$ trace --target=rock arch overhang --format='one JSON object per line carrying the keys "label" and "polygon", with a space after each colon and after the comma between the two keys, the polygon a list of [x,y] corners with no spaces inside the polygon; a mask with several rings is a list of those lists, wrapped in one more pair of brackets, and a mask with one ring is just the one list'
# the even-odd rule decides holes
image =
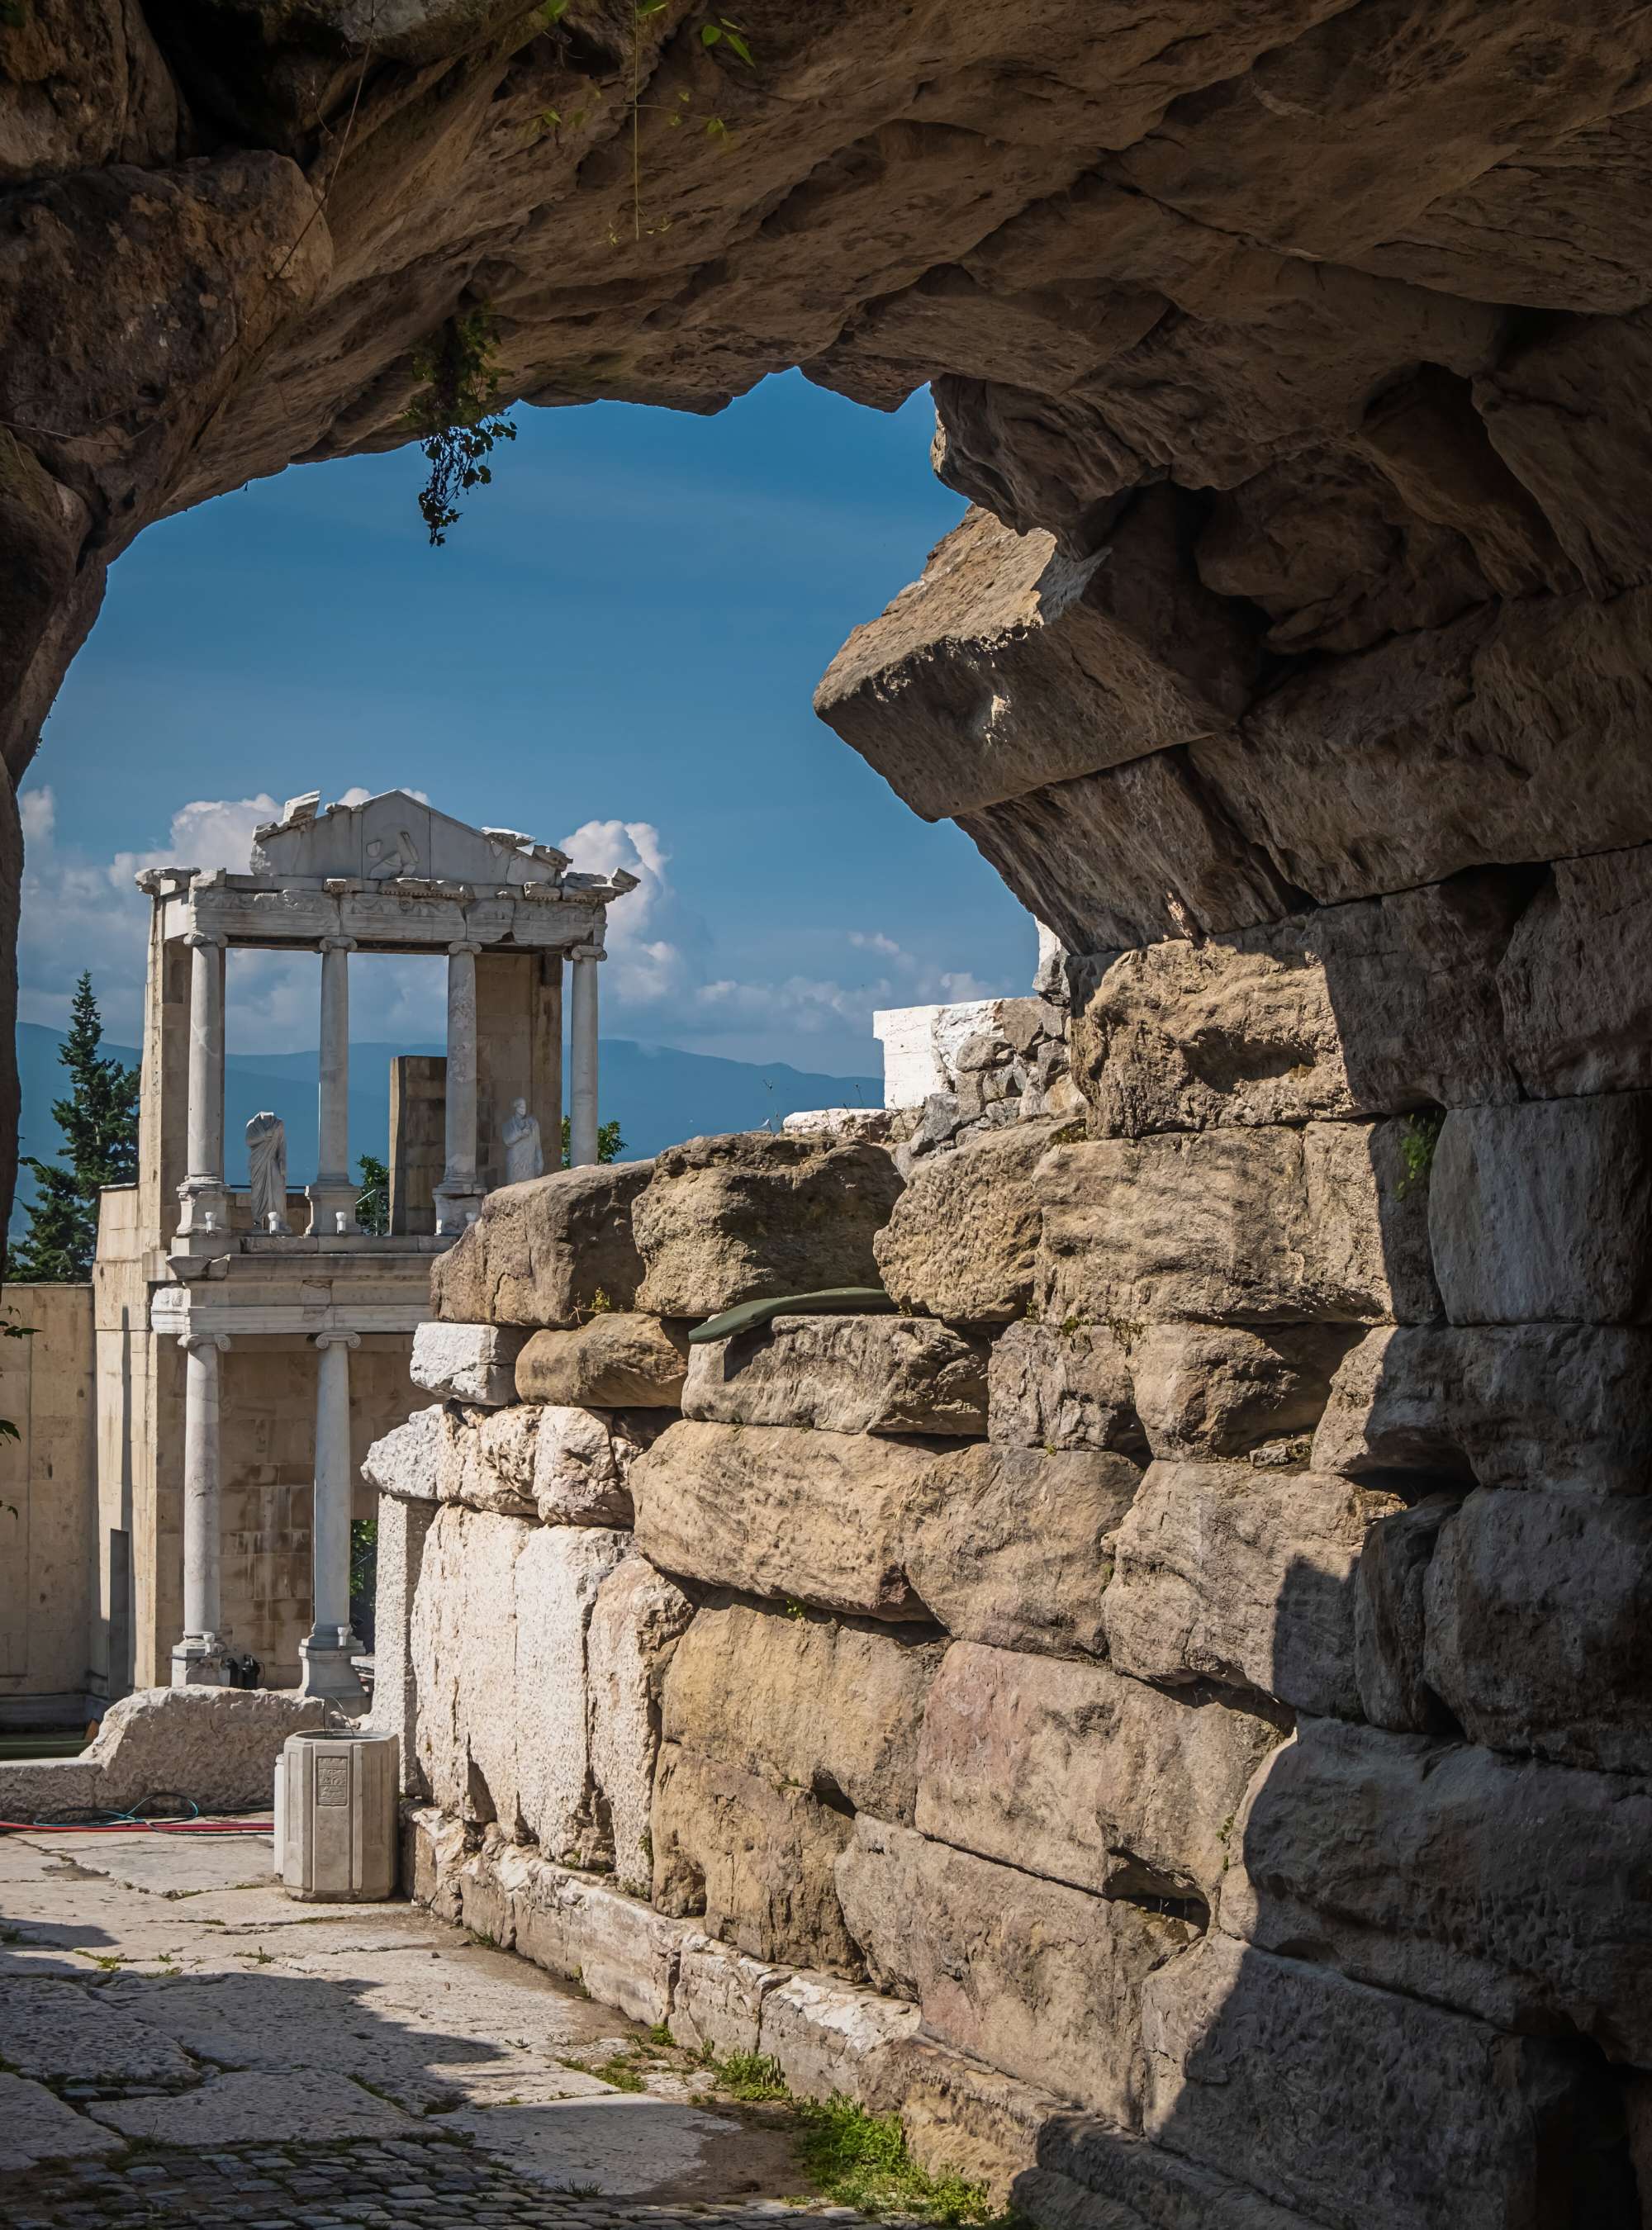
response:
{"label": "rock arch overhang", "polygon": [[30,0],[1,52],[0,750],[15,783],[116,556],[148,522],[267,471],[403,441],[420,344],[455,311],[485,302],[497,319],[507,392],[544,404],[617,396],[706,412],[784,365],[876,408],[933,383],[939,472],[979,506],[917,587],[847,648],[822,693],[822,711],[920,813],[957,816],[1019,894],[1080,951],[1234,931],[1481,869],[1609,852],[1647,836],[1652,787],[1641,738],[1649,625],[1642,400],[1652,281],[1652,23],[1637,6],[1176,0],[1160,9],[751,0],[739,19],[752,60],[705,40],[700,0],[673,0],[651,16],[603,0],[530,10],[469,0]]}

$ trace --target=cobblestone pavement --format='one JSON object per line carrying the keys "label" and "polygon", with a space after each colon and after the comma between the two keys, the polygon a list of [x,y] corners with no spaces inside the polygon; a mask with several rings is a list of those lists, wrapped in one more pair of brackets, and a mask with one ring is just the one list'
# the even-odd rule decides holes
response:
{"label": "cobblestone pavement", "polygon": [[712,2204],[641,2205],[579,2191],[559,2193],[453,2139],[436,2137],[416,2140],[317,2145],[255,2146],[223,2153],[132,2153],[115,2160],[35,2169],[25,2182],[0,2193],[0,2220],[9,2230],[101,2230],[106,2224],[144,2230],[234,2225],[236,2230],[428,2230],[434,2215],[446,2230],[779,2230],[787,2222],[853,2226],[861,2220],[849,2210],[768,2200],[731,2207]]}
{"label": "cobblestone pavement", "polygon": [[860,2217],[809,2199],[782,2113],[716,2097],[708,2074],[577,1990],[405,1904],[321,1909],[289,1901],[272,1879],[268,1838],[132,1835],[0,1836],[0,2230],[480,2230],[494,2225],[536,2230],[771,2230],[784,2220],[854,2225]]}

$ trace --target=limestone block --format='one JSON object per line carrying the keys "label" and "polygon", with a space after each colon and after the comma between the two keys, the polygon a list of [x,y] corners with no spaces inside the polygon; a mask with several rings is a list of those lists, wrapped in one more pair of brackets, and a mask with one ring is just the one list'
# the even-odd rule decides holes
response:
{"label": "limestone block", "polygon": [[532,1848],[488,1836],[480,1852],[467,1857],[462,1865],[461,1907],[468,1917],[474,1889],[489,1886],[508,1915],[516,1951],[553,1973],[578,1978],[590,1996],[646,2026],[664,2022],[670,2010],[672,1985],[685,1932],[681,1924],[589,1874],[572,1873]]}
{"label": "limestone block", "polygon": [[683,1331],[654,1317],[614,1311],[599,1313],[575,1330],[545,1330],[533,1333],[517,1358],[516,1389],[519,1399],[583,1408],[677,1408],[689,1356]]}
{"label": "limestone block", "polygon": [[1640,843],[1652,822],[1652,780],[1639,754],[1640,678],[1646,672],[1652,596],[1643,588],[1600,602],[1581,596],[1537,596],[1480,603],[1451,626],[1399,634],[1363,654],[1314,661],[1267,696],[1237,736],[1190,747],[1199,779],[1213,787],[1235,823],[1257,838],[1289,881],[1320,905],[1439,882],[1463,869],[1492,862],[1543,861]]}
{"label": "limestone block", "polygon": [[906,1545],[916,1517],[943,1504],[970,1449],[940,1451],[866,1436],[684,1422],[672,1425],[632,1468],[630,1484],[636,1512],[636,1546],[661,1569],[710,1583],[883,1619],[926,1620],[929,1615],[905,1570]]}
{"label": "limestone block", "polygon": [[1120,547],[1077,559],[1061,552],[1049,532],[1016,533],[988,512],[973,508],[932,555],[924,575],[845,643],[816,693],[816,711],[926,819],[941,819],[1224,727],[1242,708],[1257,652],[1235,607],[1203,587],[1192,563],[1179,493],[1163,487],[1142,494],[1114,532]]}
{"label": "limestone block", "polygon": [[1526,1493],[1478,1491],[1443,1529],[1425,1579],[1425,1677],[1475,1742],[1623,1774],[1652,1770],[1652,1653],[1646,1642],[1652,1615],[1652,1498],[1555,1490]]}
{"label": "limestone block", "polygon": [[16,1820],[51,1819],[87,1809],[123,1809],[160,1790],[194,1801],[203,1812],[223,1814],[268,1806],[277,1759],[290,1734],[321,1724],[320,1702],[280,1691],[191,1687],[139,1690],[108,1705],[96,1738],[78,1758],[0,1763],[0,1817]]}
{"label": "limestone block", "polygon": [[539,1412],[532,1466],[532,1498],[541,1521],[549,1524],[629,1526],[633,1519],[629,1480],[634,1463],[655,1436],[660,1413],[646,1409],[621,1414],[548,1404]]}
{"label": "limestone block", "polygon": [[633,1306],[642,1269],[631,1230],[631,1205],[651,1178],[654,1163],[642,1162],[581,1167],[488,1193],[480,1217],[432,1266],[432,1311],[442,1321],[539,1327],[573,1327],[603,1309],[626,1311]]}
{"label": "limestone block", "polygon": [[958,1643],[948,1650],[926,1707],[919,1755],[916,1824],[921,1833],[957,1847],[1100,1894],[1212,1900],[1229,1857],[1225,1834],[1256,1766],[1281,1740],[1279,1728],[1201,1687],[1170,1694],[1098,1666]]}
{"label": "limestone block", "polygon": [[1048,2120],[1036,2138],[1039,2164],[1015,2182],[1014,2201],[1045,2230],[1134,2230],[1143,2223],[1156,2230],[1325,2230],[1322,2222],[1278,2205],[1255,2190],[1105,2120],[1067,2112]]}
{"label": "limestone block", "polygon": [[893,2038],[860,2064],[856,2094],[870,2112],[898,2111],[909,2152],[937,2180],[952,2175],[984,2187],[991,2205],[1009,2211],[1020,2179],[1029,2173],[1036,2157],[1039,2133],[1060,2110],[1060,2103],[1049,2091],[1016,2079],[916,2033]]}
{"label": "limestone block", "polygon": [[758,1426],[797,1426],[836,1432],[971,1436],[985,1431],[985,1359],[979,1344],[926,1318],[868,1316],[780,1316],[761,1331],[693,1347],[681,1403],[684,1415],[700,1421]]}
{"label": "limestone block", "polygon": [[1034,1170],[1061,1128],[1049,1122],[1014,1125],[919,1165],[874,1245],[881,1281],[904,1309],[962,1323],[1005,1322],[1024,1314],[1031,1294],[1039,1233],[1039,1205],[1032,1178]]}
{"label": "limestone block", "polygon": [[1652,848],[1637,848],[1554,861],[1546,883],[1520,920],[1497,973],[1510,1054],[1526,1091],[1533,1099],[1623,1092],[1652,1086],[1652,1013],[1646,988],[1652,983]]}
{"label": "limestone block", "polygon": [[1461,1508],[1462,1496],[1441,1492],[1377,1521],[1367,1537],[1356,1571],[1354,1600],[1355,1672],[1363,1715],[1376,1726],[1400,1732],[1449,1732],[1450,1722],[1424,1678],[1424,1582],[1442,1527]]}
{"label": "limestone block", "polygon": [[374,1729],[397,1737],[402,1794],[416,1799],[429,1796],[419,1760],[417,1679],[410,1646],[413,1611],[428,1537],[437,1513],[434,1502],[424,1498],[411,1500],[384,1493],[380,1499],[377,1524],[374,1667],[371,1722]]}
{"label": "limestone block", "polygon": [[639,1555],[629,1555],[599,1583],[586,1640],[591,1774],[611,1822],[614,1872],[620,1888],[646,1897],[651,1882],[651,1820],[654,1774],[660,1736],[660,1692],[666,1665],[694,1614],[694,1606],[672,1582]]}
{"label": "limestone block", "polygon": [[1636,1885],[1652,1832],[1652,1782],[1506,1756],[1477,1746],[1309,1718],[1258,1777],[1234,1827],[1236,1865],[1223,1883],[1220,1924],[1227,1933],[1277,1951],[1307,1942],[1353,1978],[1462,2010],[1517,2032],[1571,2031],[1597,2039],[1612,2058],[1645,2065],[1652,2059],[1652,1911]]}
{"label": "limestone block", "polygon": [[586,1527],[545,1527],[454,1505],[441,1508],[427,1543],[413,1612],[411,1647],[417,1687],[419,1763],[434,1798],[445,1809],[481,1824],[496,1821],[507,1835],[530,1834],[551,1854],[610,1855],[592,1806],[585,1637],[598,1586],[630,1547],[627,1535]]}
{"label": "limestone block", "polygon": [[832,1869],[851,1832],[850,1820],[807,1793],[665,1742],[661,1744],[655,1787],[653,1903],[668,1916],[700,1916],[705,1931],[760,1961],[816,1967],[855,1980],[865,1971],[859,1948],[845,1926]]}
{"label": "limestone block", "polygon": [[[1242,2162],[1250,2182],[1332,2230],[1544,2230],[1557,2219],[1546,2197],[1586,2079],[1563,2045],[1507,2035],[1484,2024],[1212,1935],[1147,1979],[1142,1991],[1142,2027],[1148,2067],[1145,2130],[1184,2156],[1223,2171]],[[1352,2085],[1326,2079],[1330,2069],[1357,2070]]]}
{"label": "limestone block", "polygon": [[1194,768],[1192,749],[1156,751],[959,816],[959,825],[1016,895],[1076,953],[1145,945],[1157,939],[1230,930],[1276,920],[1300,909],[1300,894],[1224,809],[1220,797]]}
{"label": "limestone block", "polygon": [[1524,893],[1513,877],[1483,871],[1451,883],[1339,906],[1194,943],[1184,938],[1080,961],[1073,1028],[1074,1074],[1094,1112],[1095,1135],[1139,1137],[1152,1131],[1393,1114],[1424,1104],[1458,1105],[1516,1098],[1495,976]]}
{"label": "limestone block", "polygon": [[410,1371],[413,1383],[445,1399],[497,1407],[515,1402],[514,1367],[523,1335],[490,1324],[427,1321],[416,1329]]}
{"label": "limestone block", "polygon": [[677,1646],[663,1679],[662,1738],[777,1782],[809,1790],[826,1801],[909,1823],[915,1803],[918,1744],[925,1702],[945,1645],[856,1621],[839,1621],[817,1614],[798,1617],[736,1604],[704,1608]]}
{"label": "limestone block", "polygon": [[60,2101],[50,2089],[11,2072],[0,2070],[0,2172],[15,2177],[45,2162],[85,2160],[126,2149],[127,2140]]}
{"label": "limestone block", "polygon": [[1062,1884],[1040,1880],[861,1814],[836,1868],[843,1911],[878,1988],[917,1999],[928,2035],[1126,2123],[1136,2117],[1144,2070],[1139,2041],[1139,1996],[1145,1977],[1193,1938],[1187,1924],[1121,1899],[1101,1899]]}
{"label": "limestone block", "polygon": [[1359,1707],[1354,1670],[1353,1572],[1366,1536],[1376,1520],[1404,1507],[1397,1498],[1312,1472],[1272,1473],[1240,1463],[1156,1463],[1146,1472],[1138,1499],[1113,1538],[1114,1575],[1103,1599],[1103,1622],[1113,1662],[1123,1672],[1176,1685],[1202,1678],[1255,1688],[1300,1710],[1355,1716]]}
{"label": "limestone block", "polygon": [[1148,1447],[1136,1409],[1128,1357],[1120,1337],[1110,1328],[1097,1324],[1064,1325],[1025,1320],[1006,1325],[992,1343],[988,1370],[988,1436],[995,1444],[1022,1447],[1108,1449],[1145,1460]]}
{"label": "limestone block", "polygon": [[789,2088],[797,2095],[823,2101],[836,2095],[861,2099],[865,2072],[890,2043],[913,2035],[922,2021],[919,2008],[806,1972],[786,1975],[762,1997],[758,2050],[778,2064]]}
{"label": "limestone block", "polygon": [[1429,1222],[1436,1270],[1447,1316],[1455,1324],[1579,1320],[1585,1323],[1638,1322],[1652,1318],[1652,1092],[1458,1110],[1447,1116],[1434,1156],[1429,1190]]}
{"label": "limestone block", "polygon": [[442,1439],[443,1404],[438,1403],[413,1412],[406,1421],[372,1444],[362,1466],[362,1477],[382,1494],[404,1500],[435,1501],[437,1498],[437,1461]]}
{"label": "limestone block", "polygon": [[1253,1331],[1236,1326],[1149,1324],[1131,1340],[1129,1357],[1136,1408],[1153,1456],[1171,1459],[1240,1456],[1268,1443],[1294,1440],[1312,1434],[1326,1406],[1333,1375],[1353,1336],[1339,1326],[1283,1326]]}
{"label": "limestone block", "polygon": [[1000,1647],[1063,1655],[1106,1653],[1102,1606],[1111,1569],[1110,1538],[1132,1505],[1142,1474],[1127,1458],[1107,1451],[997,1448],[978,1445],[965,1452],[942,1505],[920,1511],[909,1531],[906,1563],[912,1586],[932,1615],[954,1636]]}
{"label": "limestone block", "polygon": [[668,2024],[673,2040],[684,2049],[723,2056],[758,2053],[760,2014],[764,1999],[788,1977],[788,1969],[751,1958],[707,1937],[697,1935],[687,1938],[680,1951]]}
{"label": "limestone block", "polygon": [[655,1162],[653,1178],[632,1211],[636,1243],[647,1268],[636,1304],[659,1316],[706,1318],[743,1301],[880,1283],[872,1252],[872,1236],[886,1221],[902,1187],[891,1157],[882,1148],[862,1142],[819,1142],[759,1131],[694,1139],[666,1150]]}
{"label": "limestone block", "polygon": [[1643,1492],[1652,1465],[1652,1331],[1621,1326],[1534,1324],[1513,1326],[1379,1328],[1363,1336],[1339,1367],[1313,1446],[1313,1468],[1358,1475],[1397,1472],[1473,1478],[1484,1486],[1552,1486],[1626,1492]]}
{"label": "limestone block", "polygon": [[501,1408],[447,1407],[438,1409],[435,1435],[436,1489],[439,1500],[514,1517],[532,1517],[535,1513],[534,1469],[541,1415],[539,1408],[513,1402]]}
{"label": "limestone block", "polygon": [[1037,1299],[1047,1321],[1076,1317],[1132,1324],[1194,1318],[1247,1324],[1422,1321],[1436,1314],[1420,1189],[1402,1196],[1399,1124],[1338,1122],[1261,1130],[1225,1130],[1055,1146],[1041,1166],[1036,1186],[1043,1210]]}
{"label": "limestone block", "polygon": [[894,1108],[839,1107],[791,1112],[783,1118],[782,1131],[787,1136],[816,1139],[860,1140],[893,1145],[897,1138],[896,1112]]}
{"label": "limestone block", "polygon": [[959,1636],[1005,1647],[1095,1653],[1102,1647],[1100,1603],[1109,1570],[1104,1543],[1129,1505],[1140,1474],[1126,1459],[1107,1452],[994,1449],[976,1442],[954,1448],[783,1428],[748,1428],[686,1421],[672,1426],[631,1470],[638,1549],[662,1569],[715,1585],[884,1620],[938,1621]]}

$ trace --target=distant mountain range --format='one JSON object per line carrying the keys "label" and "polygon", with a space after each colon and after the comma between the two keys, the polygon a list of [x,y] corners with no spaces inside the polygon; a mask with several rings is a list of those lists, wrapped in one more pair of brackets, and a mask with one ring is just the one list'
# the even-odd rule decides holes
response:
{"label": "distant mountain range", "polygon": [[[600,1046],[601,1115],[620,1120],[627,1157],[643,1157],[685,1138],[761,1127],[793,1112],[831,1105],[881,1105],[882,1080],[798,1072],[782,1062],[765,1067],[612,1038]],[[227,1176],[231,1184],[247,1183],[243,1126],[255,1113],[270,1109],[287,1122],[290,1181],[300,1186],[314,1169],[317,1147],[316,1051],[229,1057],[225,1065]],[[41,1025],[20,1024],[16,1041],[22,1088],[21,1152],[50,1161],[61,1144],[50,1109],[68,1082],[58,1056],[63,1035]],[[351,1135],[352,1153],[387,1156],[390,1060],[397,1054],[442,1053],[442,1046],[356,1042],[352,1045]],[[138,1050],[105,1041],[106,1056],[136,1065]],[[24,1170],[19,1175],[18,1207],[33,1196],[33,1176]]]}

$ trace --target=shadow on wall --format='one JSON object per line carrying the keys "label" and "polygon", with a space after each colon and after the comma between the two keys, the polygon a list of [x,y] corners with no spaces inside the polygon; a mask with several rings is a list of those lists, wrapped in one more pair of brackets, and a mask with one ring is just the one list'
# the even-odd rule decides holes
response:
{"label": "shadow on wall", "polygon": [[[1247,2230],[1631,2230],[1652,2216],[1652,1932],[1644,1855],[1652,1844],[1652,1714],[1644,1640],[1651,1599],[1652,1317],[1651,1065],[1633,1014],[1635,968],[1596,986],[1591,959],[1629,930],[1584,921],[1561,867],[1477,870],[1399,897],[1336,906],[1265,929],[1081,962],[1074,1060],[1104,1135],[1178,1147],[1195,1225],[1201,1173],[1242,1238],[1228,1266],[1253,1326],[1339,1323],[1349,1337],[1291,1485],[1245,1495],[1244,1550],[1207,1561],[1189,1621],[1188,1662],[1290,1704],[1297,1731],[1262,1768],[1242,1808],[1209,1934],[1144,1985],[1145,2137],[1170,2157],[1147,2171],[1141,2141],[1075,2115],[1051,2123],[1017,2199],[1054,2220],[1052,2175],[1180,2226],[1157,2193],[1185,2176],[1191,2220],[1238,2220],[1202,2174],[1240,2178],[1272,2203],[1242,2214]],[[1320,1506],[1352,1490],[1371,1498],[1357,1560],[1291,1555],[1252,1600],[1274,1610],[1269,1647],[1245,1653],[1236,1576],[1262,1580],[1266,1531],[1294,1492]],[[1212,1466],[1178,1517],[1221,1542],[1227,1492]],[[1611,861],[1581,862],[1612,896]],[[1290,1258],[1270,1291],[1267,1253]]]}

